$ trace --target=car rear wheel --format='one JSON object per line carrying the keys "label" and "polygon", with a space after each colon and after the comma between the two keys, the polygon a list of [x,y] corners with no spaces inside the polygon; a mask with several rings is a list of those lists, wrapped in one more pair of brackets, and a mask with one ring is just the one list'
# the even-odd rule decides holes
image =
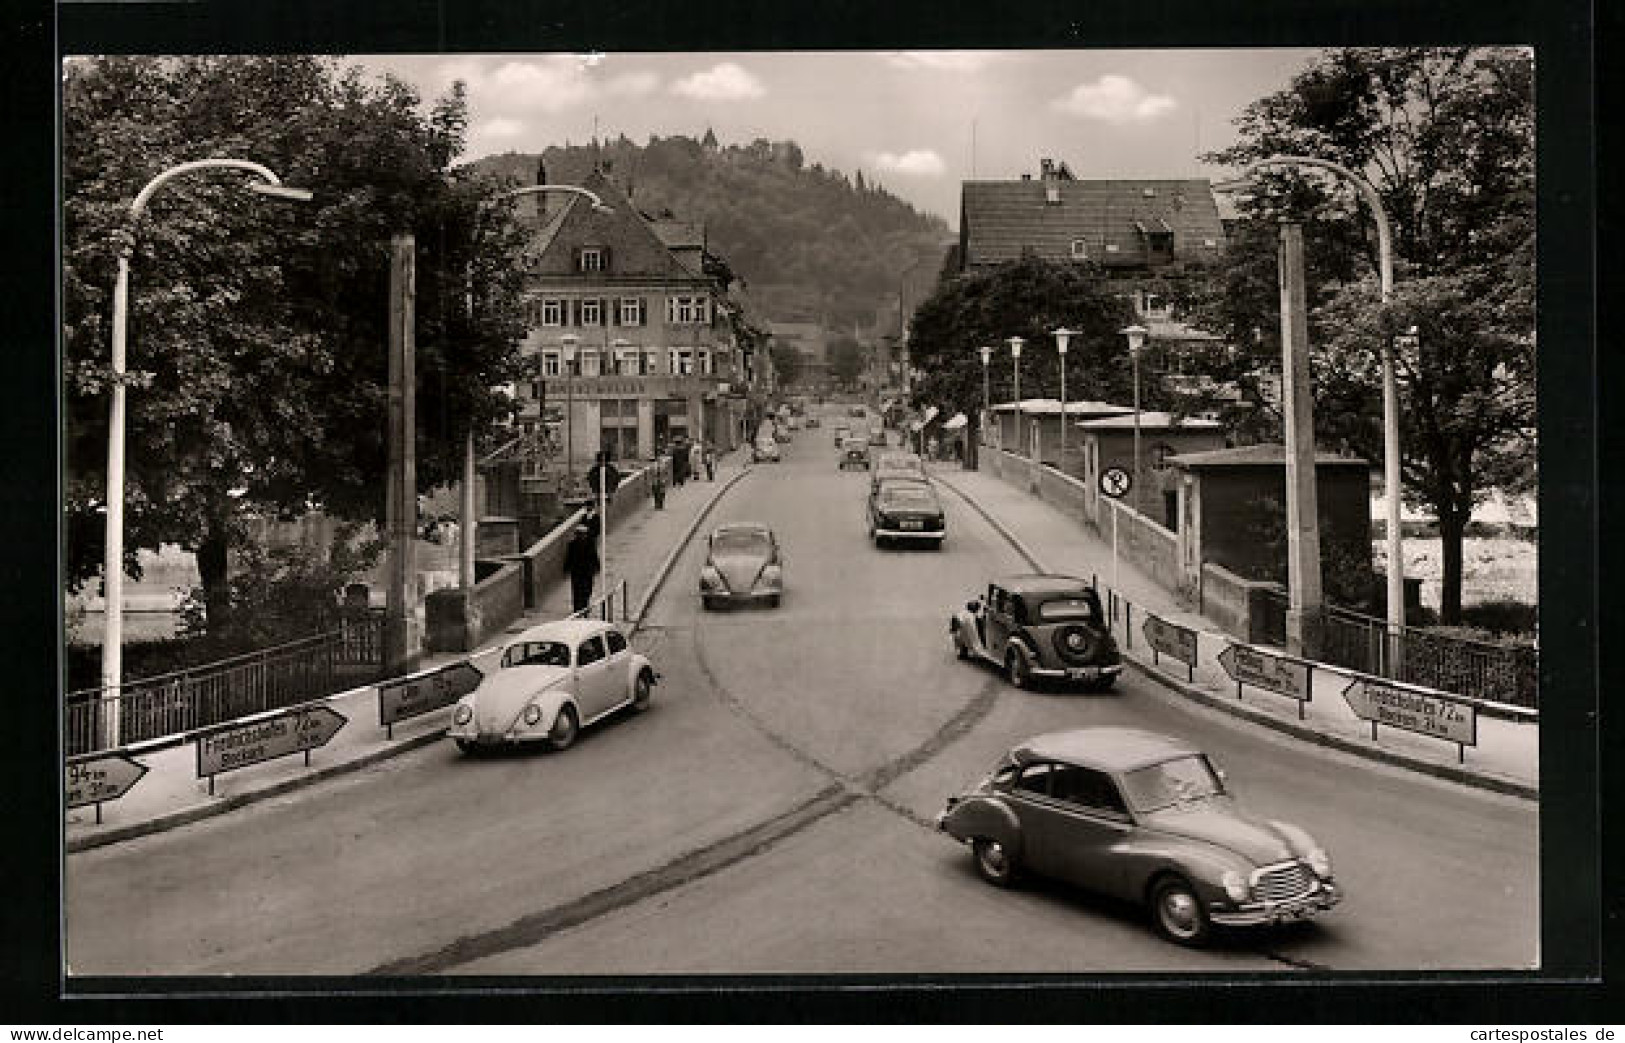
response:
{"label": "car rear wheel", "polygon": [[1153,888],[1151,896],[1151,909],[1153,924],[1159,934],[1171,941],[1188,946],[1201,946],[1211,935],[1211,922],[1199,896],[1187,879],[1171,874],[1160,879]]}
{"label": "car rear wheel", "polygon": [[1010,684],[1016,688],[1025,689],[1030,688],[1032,684],[1032,678],[1026,653],[1020,647],[1011,647],[1007,652],[1005,664],[1007,676]]}
{"label": "car rear wheel", "polygon": [[952,637],[956,658],[963,660],[968,658],[970,654],[968,648],[960,636],[957,624],[953,630]]}
{"label": "car rear wheel", "polygon": [[973,843],[973,851],[977,870],[984,880],[996,886],[1003,887],[1010,887],[1016,878],[1017,868],[1016,858],[999,841],[988,838],[977,838]]}
{"label": "car rear wheel", "polygon": [[781,603],[781,595],[775,594],[768,597],[768,606],[777,609]]}
{"label": "car rear wheel", "polygon": [[1112,689],[1115,682],[1115,675],[1102,676],[1097,680],[1092,682],[1087,686],[1087,690],[1093,692],[1106,692]]}
{"label": "car rear wheel", "polygon": [[640,713],[647,710],[651,702],[652,679],[649,671],[645,670],[640,672],[635,680],[632,695],[633,710]]}
{"label": "car rear wheel", "polygon": [[476,755],[479,749],[478,745],[472,740],[461,738],[454,739],[457,747],[463,754],[471,756]]}
{"label": "car rear wheel", "polygon": [[574,709],[566,704],[560,711],[548,733],[547,740],[549,747],[556,752],[568,749],[575,742],[579,732],[579,723]]}

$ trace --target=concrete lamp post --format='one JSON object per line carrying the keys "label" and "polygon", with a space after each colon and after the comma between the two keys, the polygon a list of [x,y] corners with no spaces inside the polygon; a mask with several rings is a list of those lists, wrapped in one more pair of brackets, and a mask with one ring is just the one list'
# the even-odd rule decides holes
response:
{"label": "concrete lamp post", "polygon": [[308,190],[283,185],[279,177],[260,163],[236,159],[206,159],[177,164],[156,175],[137,195],[129,211],[130,238],[120,247],[114,293],[110,359],[111,383],[108,443],[104,562],[105,621],[102,648],[101,694],[103,706],[101,737],[105,749],[119,746],[121,728],[119,694],[122,684],[122,632],[123,512],[125,496],[125,449],[126,387],[130,379],[126,371],[129,277],[135,225],[155,192],[172,178],[204,169],[229,169],[245,171],[259,179],[248,184],[248,189],[258,194],[291,201],[309,202],[313,194]]}
{"label": "concrete lamp post", "polygon": [[[1387,615],[1389,633],[1398,634],[1404,624],[1404,565],[1400,494],[1401,481],[1398,403],[1392,340],[1385,338],[1380,347],[1383,392],[1384,482],[1386,493]],[[1313,157],[1277,154],[1256,162],[1244,170],[1240,178],[1214,185],[1214,191],[1236,191],[1255,187],[1257,172],[1266,167],[1310,167],[1331,173],[1346,181],[1360,194],[1373,214],[1378,237],[1378,268],[1380,300],[1384,305],[1390,300],[1393,285],[1391,232],[1388,217],[1377,192],[1364,177],[1341,164]]]}
{"label": "concrete lamp post", "polygon": [[1023,418],[1022,402],[1020,390],[1020,361],[1024,340],[1018,336],[1011,336],[1007,341],[1010,346],[1014,369],[1015,426],[1018,448],[1023,444]]}
{"label": "concrete lamp post", "polygon": [[1133,430],[1133,474],[1131,487],[1136,505],[1139,503],[1142,492],[1140,488],[1140,478],[1141,440],[1140,436],[1141,420],[1139,360],[1148,333],[1148,329],[1135,324],[1118,331],[1127,338],[1132,368],[1134,425]]}
{"label": "concrete lamp post", "polygon": [[983,444],[989,444],[985,429],[990,417],[990,399],[989,366],[993,348],[987,345],[981,345],[978,350],[982,366],[983,384],[983,405],[981,431],[981,440]]}
{"label": "concrete lamp post", "polygon": [[1060,426],[1060,468],[1063,473],[1068,473],[1067,464],[1067,428],[1066,359],[1070,338],[1080,332],[1061,327],[1051,332],[1056,340],[1060,369],[1060,397],[1061,403]]}

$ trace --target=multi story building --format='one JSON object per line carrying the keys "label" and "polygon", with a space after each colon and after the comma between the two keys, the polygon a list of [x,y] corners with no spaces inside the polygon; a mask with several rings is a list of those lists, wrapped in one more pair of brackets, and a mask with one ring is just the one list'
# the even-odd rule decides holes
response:
{"label": "multi story building", "polygon": [[527,331],[521,350],[537,360],[537,379],[518,389],[522,407],[519,423],[528,435],[544,433],[556,444],[569,469],[579,471],[602,449],[618,459],[647,459],[677,437],[708,438],[721,452],[738,446],[745,438],[745,406],[750,360],[737,348],[728,316],[734,305],[720,276],[710,272],[703,227],[695,223],[645,217],[601,169],[584,178],[581,186],[598,195],[612,212],[597,212],[584,197],[556,192],[527,197],[535,232],[525,257],[527,280],[524,302]]}

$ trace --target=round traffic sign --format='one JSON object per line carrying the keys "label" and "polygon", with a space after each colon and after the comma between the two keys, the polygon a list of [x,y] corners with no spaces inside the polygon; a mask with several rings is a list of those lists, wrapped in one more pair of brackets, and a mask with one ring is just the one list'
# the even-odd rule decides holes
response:
{"label": "round traffic sign", "polygon": [[1132,479],[1127,471],[1119,467],[1111,467],[1102,472],[1099,479],[1100,490],[1107,496],[1114,499],[1120,498],[1128,492],[1132,485]]}

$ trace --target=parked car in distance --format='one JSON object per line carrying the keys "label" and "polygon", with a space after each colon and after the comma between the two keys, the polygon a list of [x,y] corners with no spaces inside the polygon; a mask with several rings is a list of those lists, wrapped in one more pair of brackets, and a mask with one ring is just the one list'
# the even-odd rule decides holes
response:
{"label": "parked car in distance", "polygon": [[867,439],[868,444],[872,446],[884,447],[889,444],[888,437],[883,427],[879,426],[874,426],[870,428]]}
{"label": "parked car in distance", "polygon": [[868,503],[868,517],[870,537],[878,546],[889,540],[922,542],[934,547],[940,547],[945,537],[945,516],[941,502],[929,481],[914,477],[887,479],[872,485]]}
{"label": "parked car in distance", "polygon": [[833,431],[833,444],[839,449],[851,435],[851,431],[850,427],[844,424],[836,425]]}
{"label": "parked car in distance", "polygon": [[1226,788],[1224,776],[1200,750],[1176,738],[1124,727],[1096,727],[1041,735],[1014,746],[985,778],[960,795],[948,797],[938,828],[971,847],[978,872],[991,883],[1007,887],[1025,870],[1148,907],[1154,928],[1170,941],[1197,946],[1208,940],[1214,927],[1265,925],[1309,918],[1338,904],[1342,898],[1329,855],[1305,830],[1291,824],[1256,817],[1240,809]]}
{"label": "parked car in distance", "polygon": [[464,753],[497,746],[538,743],[560,751],[574,744],[580,730],[626,707],[640,712],[648,707],[652,688],[659,678],[647,657],[632,651],[624,634],[613,624],[599,620],[571,618],[542,624],[523,631],[504,646],[493,670],[456,703],[447,734]]}
{"label": "parked car in distance", "polygon": [[1024,574],[993,579],[983,597],[968,603],[949,620],[949,628],[958,657],[983,659],[1003,668],[1011,684],[1019,688],[1031,688],[1038,678],[1080,683],[1090,690],[1103,691],[1110,688],[1123,668],[1117,643],[1109,631],[1097,593],[1085,580],[1062,575]]}
{"label": "parked car in distance", "polygon": [[752,462],[781,462],[781,456],[776,439],[769,435],[765,437],[759,436],[752,446]]}
{"label": "parked car in distance", "polygon": [[776,535],[771,528],[761,523],[741,522],[720,526],[708,537],[706,560],[700,572],[699,584],[703,607],[710,609],[733,603],[765,603],[771,607],[779,606],[783,592],[783,558]]}
{"label": "parked car in distance", "polygon": [[869,450],[866,444],[862,439],[854,438],[848,438],[842,444],[838,461],[838,469],[843,470],[850,467],[857,468],[869,469],[871,465]]}
{"label": "parked car in distance", "polygon": [[870,485],[875,486],[884,480],[894,478],[910,478],[925,481],[927,477],[923,460],[915,453],[903,451],[880,452],[874,459]]}
{"label": "parked car in distance", "polygon": [[805,427],[809,429],[815,429],[820,427],[821,423],[819,417],[815,414],[809,413],[805,419]]}

